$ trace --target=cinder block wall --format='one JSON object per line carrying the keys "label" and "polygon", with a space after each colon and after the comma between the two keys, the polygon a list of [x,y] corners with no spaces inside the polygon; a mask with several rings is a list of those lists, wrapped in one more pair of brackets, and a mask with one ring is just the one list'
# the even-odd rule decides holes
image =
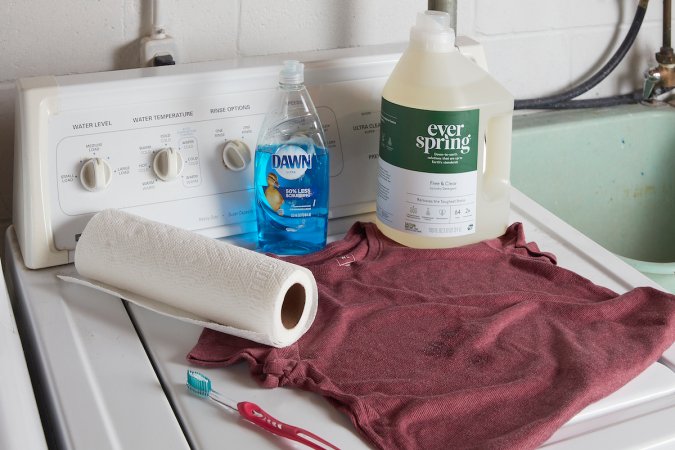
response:
{"label": "cinder block wall", "polygon": [[[458,28],[460,33],[475,37],[485,45],[491,72],[519,98],[546,95],[585,80],[607,61],[622,41],[632,22],[638,1],[614,0],[512,0],[506,1],[488,0],[460,1]],[[641,86],[644,70],[655,64],[654,54],[661,46],[662,1],[651,1],[639,35],[631,51],[612,75],[584,97],[597,97],[629,92]]]}
{"label": "cinder block wall", "polygon": [[[168,32],[176,38],[182,62],[195,62],[229,58],[241,55],[257,55],[407,41],[409,29],[414,22],[416,12],[426,9],[427,0],[165,0]],[[151,30],[150,0],[59,0],[24,0],[1,3],[0,8],[0,187],[0,231],[11,221],[11,189],[14,129],[14,80],[23,77],[117,70],[138,67],[138,41]],[[484,44],[491,73],[519,98],[552,93],[582,80],[603,64],[624,36],[635,12],[637,0],[458,0],[458,33],[473,37]],[[627,92],[640,86],[644,69],[654,64],[653,55],[661,45],[661,1],[652,1],[634,49],[613,75],[586,96],[602,96]]]}

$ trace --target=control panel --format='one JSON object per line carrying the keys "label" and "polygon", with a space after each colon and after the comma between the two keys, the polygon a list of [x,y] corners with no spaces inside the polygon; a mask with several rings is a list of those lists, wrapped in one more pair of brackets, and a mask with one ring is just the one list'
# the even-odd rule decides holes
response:
{"label": "control panel", "polygon": [[[111,207],[214,237],[255,231],[253,164],[256,141],[266,112],[273,99],[281,58],[268,60],[231,63],[208,63],[71,76],[24,79],[18,82],[21,118],[20,137],[17,149],[19,174],[14,221],[28,267],[39,267],[67,263],[88,220],[97,212]],[[381,91],[400,54],[393,51],[372,54],[372,48],[363,54],[357,48],[316,54],[304,59],[306,84],[319,113],[326,136],[330,159],[330,218],[373,211],[376,189]]]}
{"label": "control panel", "polygon": [[[274,92],[273,88],[250,92],[234,93],[206,98],[185,98],[156,103],[91,109],[52,116],[49,122],[52,176],[51,204],[59,208],[52,208],[52,223],[59,226],[54,235],[54,244],[59,249],[73,249],[83,224],[95,212],[108,208],[125,209],[145,217],[193,230],[210,230],[222,235],[249,230],[255,219],[253,204],[253,153],[265,113]],[[311,87],[326,136],[330,156],[331,192],[331,207],[343,214],[362,212],[374,198],[375,183],[362,183],[356,191],[344,179],[375,179],[378,147],[379,107],[378,91],[384,80],[371,79],[321,85],[320,90]],[[369,94],[347,104],[341,100],[345,95],[358,89]]]}
{"label": "control panel", "polygon": [[[297,59],[305,63],[305,82],[317,108],[326,135],[330,158],[330,219],[374,211],[377,181],[381,92],[401,53],[401,44],[295,54],[76,75],[17,79],[17,127],[15,156],[13,221],[26,266],[33,269],[72,262],[75,245],[89,219],[97,212],[107,208],[115,208],[217,238],[255,230],[252,162],[259,130],[277,84],[279,67],[284,59]],[[487,70],[481,45],[459,35],[457,42],[461,52]]]}

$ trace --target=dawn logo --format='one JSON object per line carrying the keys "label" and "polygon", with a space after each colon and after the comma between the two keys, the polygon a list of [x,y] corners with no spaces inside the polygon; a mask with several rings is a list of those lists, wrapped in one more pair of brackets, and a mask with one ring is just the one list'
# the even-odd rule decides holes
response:
{"label": "dawn logo", "polygon": [[272,156],[272,166],[281,177],[290,180],[294,180],[303,176],[307,170],[312,168],[312,157],[301,147],[294,145],[282,145]]}

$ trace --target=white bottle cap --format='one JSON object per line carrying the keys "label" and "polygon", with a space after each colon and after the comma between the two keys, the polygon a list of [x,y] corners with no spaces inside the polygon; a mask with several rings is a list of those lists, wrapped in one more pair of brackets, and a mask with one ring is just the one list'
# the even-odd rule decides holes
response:
{"label": "white bottle cap", "polygon": [[418,13],[416,23],[411,29],[410,36],[411,41],[419,42],[429,49],[434,50],[444,50],[446,51],[455,49],[455,31],[450,26],[450,15],[446,12],[430,10]]}
{"label": "white bottle cap", "polygon": [[287,60],[283,62],[283,67],[279,74],[279,82],[282,84],[302,84],[304,81],[304,64],[296,60]]}

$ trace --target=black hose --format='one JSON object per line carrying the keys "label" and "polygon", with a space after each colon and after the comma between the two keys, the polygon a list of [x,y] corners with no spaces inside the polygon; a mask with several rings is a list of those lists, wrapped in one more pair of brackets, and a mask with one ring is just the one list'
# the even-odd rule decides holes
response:
{"label": "black hose", "polygon": [[[640,0],[630,28],[623,41],[617,50],[607,63],[596,73],[590,78],[584,82],[566,91],[550,96],[538,98],[515,100],[514,109],[567,109],[575,107],[571,105],[585,105],[591,103],[584,103],[570,102],[568,101],[590,90],[607,77],[623,59],[632,45],[636,37],[644,19],[648,3],[648,0]],[[583,107],[592,107],[590,106],[580,106]],[[610,100],[615,97],[609,97]]]}
{"label": "black hose", "polygon": [[619,95],[608,97],[597,98],[578,100],[568,100],[568,101],[551,104],[547,104],[543,109],[577,109],[594,108],[607,107],[639,103],[642,99],[642,91],[639,90],[632,93]]}

